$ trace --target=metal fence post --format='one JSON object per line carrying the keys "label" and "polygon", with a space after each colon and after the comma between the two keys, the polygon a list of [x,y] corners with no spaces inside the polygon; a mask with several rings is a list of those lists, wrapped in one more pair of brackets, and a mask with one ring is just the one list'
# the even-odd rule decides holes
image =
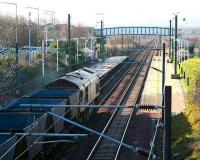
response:
{"label": "metal fence post", "polygon": [[190,84],[190,81],[188,75],[187,77],[187,86],[191,85]]}
{"label": "metal fence post", "polygon": [[164,125],[165,123],[164,130],[164,152],[163,154],[164,160],[171,160],[171,101],[172,91],[172,87],[170,86],[165,86],[165,95],[164,100],[165,106],[165,110]]}

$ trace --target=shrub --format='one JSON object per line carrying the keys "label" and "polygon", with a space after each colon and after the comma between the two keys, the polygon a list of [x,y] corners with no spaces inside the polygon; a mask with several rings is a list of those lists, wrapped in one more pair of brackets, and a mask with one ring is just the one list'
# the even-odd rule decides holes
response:
{"label": "shrub", "polygon": [[42,54],[40,53],[36,55],[37,60],[38,59],[42,59]]}

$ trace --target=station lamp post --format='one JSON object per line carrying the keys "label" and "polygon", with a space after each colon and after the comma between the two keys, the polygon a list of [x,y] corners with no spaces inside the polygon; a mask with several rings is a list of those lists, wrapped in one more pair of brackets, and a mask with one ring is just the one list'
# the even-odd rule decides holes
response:
{"label": "station lamp post", "polygon": [[171,52],[172,62],[174,62],[174,56],[175,58],[174,53],[174,41],[175,43],[174,37],[174,33],[175,29],[174,26],[174,22],[175,18],[172,18],[171,23]]}
{"label": "station lamp post", "polygon": [[40,39],[40,25],[39,27],[40,23],[40,9],[39,8],[29,7],[25,7],[28,9],[37,10],[37,17],[38,15],[37,20],[38,21],[37,24],[38,22],[37,27],[37,46],[39,47],[40,42],[39,37]]}
{"label": "station lamp post", "polygon": [[49,13],[52,17],[53,33],[53,39],[55,40],[56,39],[55,32],[55,11],[45,10],[41,10],[44,12]]}
{"label": "station lamp post", "polygon": [[[186,32],[185,34],[186,30],[184,30],[183,39],[183,46],[184,56],[184,60],[185,62],[186,50]],[[185,22],[185,26],[184,26],[186,29],[186,25],[187,23],[186,18],[183,18],[183,22]]]}
{"label": "station lamp post", "polygon": [[172,44],[172,20],[169,21],[170,25],[169,23],[170,27],[169,34],[170,34],[169,39],[169,58],[171,62],[173,58],[172,57],[172,52],[171,48]]}
{"label": "station lamp post", "polygon": [[72,57],[71,50],[71,16],[72,15],[68,14],[68,50],[69,58],[68,56],[69,60],[69,72],[73,71],[72,70],[71,65],[72,67],[72,60],[71,55]]}
{"label": "station lamp post", "polygon": [[103,23],[105,22],[101,21],[101,34],[100,47],[100,54],[102,62],[104,62],[104,42],[103,29]]}
{"label": "station lamp post", "polygon": [[86,61],[88,56],[87,53],[87,44],[88,40],[87,37],[80,37],[80,39],[84,39],[84,47],[85,57],[85,61]]}
{"label": "station lamp post", "polygon": [[75,55],[76,59],[75,57],[75,63],[78,64],[79,62],[79,38],[74,38],[72,39],[76,40],[76,49],[77,53],[76,51],[76,57]]}
{"label": "station lamp post", "polygon": [[52,23],[55,27],[55,11],[46,10],[42,10],[43,12],[50,13],[52,16]]}
{"label": "station lamp post", "polygon": [[15,31],[15,41],[16,47],[15,45],[16,59],[16,86],[17,84],[16,91],[16,96],[19,96],[20,93],[19,92],[20,85],[19,84],[19,61],[18,46],[18,10],[17,3],[4,2],[0,2],[0,3],[10,5],[14,5],[15,7],[15,14],[16,20],[15,24],[16,22],[15,26],[16,24]]}
{"label": "station lamp post", "polygon": [[29,48],[28,59],[28,63],[30,66],[31,56],[31,24],[32,26],[31,17],[31,12],[29,12],[29,18],[28,22],[29,34]]}
{"label": "station lamp post", "polygon": [[104,40],[103,31],[105,22],[104,21],[104,13],[97,13],[96,15],[102,16],[100,23],[101,27],[101,31],[100,34],[101,32],[100,37],[101,37],[100,40],[100,58],[103,63],[104,61]]}
{"label": "station lamp post", "polygon": [[178,32],[178,16],[179,12],[173,13],[175,16],[175,58],[174,71],[175,76],[177,73],[177,46]]}
{"label": "station lamp post", "polygon": [[105,59],[104,54],[104,41],[103,30],[105,26],[105,24],[104,13],[97,13],[96,15],[102,16],[100,23],[101,27],[101,29],[100,27],[101,31],[100,46],[100,57],[102,62],[104,62],[104,57]]}
{"label": "station lamp post", "polygon": [[48,45],[48,27],[47,25],[44,29],[45,37],[45,53],[47,57]]}
{"label": "station lamp post", "polygon": [[102,16],[102,19],[101,19],[103,22],[103,27],[104,29],[105,20],[104,13],[96,13],[96,15]]}

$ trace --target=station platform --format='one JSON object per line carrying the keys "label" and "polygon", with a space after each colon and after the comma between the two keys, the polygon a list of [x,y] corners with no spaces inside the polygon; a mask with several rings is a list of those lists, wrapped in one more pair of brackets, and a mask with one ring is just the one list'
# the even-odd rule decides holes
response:
{"label": "station platform", "polygon": [[[158,56],[154,56],[152,60],[151,67],[149,70],[149,71],[145,85],[142,95],[140,103],[143,104],[148,104],[161,105],[162,103],[162,98],[161,94],[162,86],[162,57]],[[175,115],[180,113],[184,111],[185,107],[185,92],[183,86],[181,82],[181,79],[171,79],[171,74],[175,73],[174,72],[174,67],[173,63],[166,63],[166,81],[165,85],[169,85],[172,86],[172,115]]]}

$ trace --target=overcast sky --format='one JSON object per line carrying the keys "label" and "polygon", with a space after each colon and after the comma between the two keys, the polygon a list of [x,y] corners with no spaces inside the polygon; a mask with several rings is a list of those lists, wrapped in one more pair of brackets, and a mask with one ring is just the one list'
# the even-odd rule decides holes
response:
{"label": "overcast sky", "polygon": [[[52,10],[56,12],[56,18],[61,22],[66,22],[67,18],[67,14],[70,13],[72,17],[72,24],[82,24],[91,26],[95,26],[96,22],[103,17],[96,14],[98,13],[104,13],[105,27],[114,26],[141,26],[139,25],[148,26],[168,26],[169,20],[173,16],[173,12],[180,12],[179,16],[180,18],[180,25],[183,25],[182,19],[185,18],[187,19],[188,26],[200,26],[200,0],[97,0],[35,0],[0,0],[0,2],[4,1],[11,2],[16,2],[18,5],[19,14],[28,15],[27,9],[24,8],[28,6],[34,7],[38,7],[42,10]],[[14,11],[14,7],[3,4],[0,4],[0,9],[3,13],[7,12],[13,15]],[[33,11],[32,16],[34,17],[37,13]],[[41,16],[44,16],[44,12],[43,14],[41,10]]]}

